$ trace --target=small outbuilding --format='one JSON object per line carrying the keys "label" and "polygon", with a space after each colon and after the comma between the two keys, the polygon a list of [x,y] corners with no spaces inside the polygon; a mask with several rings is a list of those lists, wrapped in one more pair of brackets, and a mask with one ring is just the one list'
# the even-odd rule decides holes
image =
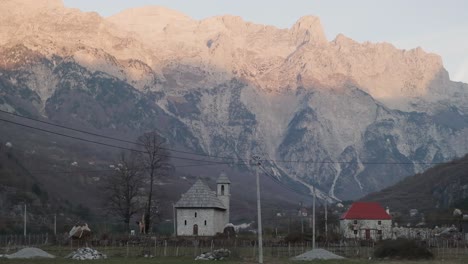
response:
{"label": "small outbuilding", "polygon": [[389,211],[384,209],[378,202],[354,202],[351,206],[340,218],[340,226],[341,232],[344,238],[348,239],[371,240],[379,240],[392,238],[392,218],[389,213]]}
{"label": "small outbuilding", "polygon": [[198,179],[194,184],[181,198],[175,205],[176,215],[176,236],[213,236],[219,233],[223,233],[225,226],[229,223],[230,183],[231,183],[226,174],[222,173],[216,181],[217,187],[217,191],[212,191],[202,180]]}

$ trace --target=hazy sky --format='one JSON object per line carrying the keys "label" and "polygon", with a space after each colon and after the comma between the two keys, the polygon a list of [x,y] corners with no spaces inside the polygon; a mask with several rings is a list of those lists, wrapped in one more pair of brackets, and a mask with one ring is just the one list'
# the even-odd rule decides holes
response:
{"label": "hazy sky", "polygon": [[425,50],[441,55],[452,80],[468,82],[468,0],[340,0],[290,0],[286,1],[270,0],[165,0],[64,0],[65,6],[78,8],[84,11],[95,11],[104,16],[110,16],[128,8],[149,5],[159,5],[180,11],[196,19],[201,19],[212,16],[228,14],[242,16],[245,20],[257,23],[274,25],[283,28],[288,28],[300,17],[306,15],[314,15],[320,17],[326,35],[331,41],[339,32],[359,42],[367,41],[376,42],[389,42],[400,48],[410,49],[420,46]]}

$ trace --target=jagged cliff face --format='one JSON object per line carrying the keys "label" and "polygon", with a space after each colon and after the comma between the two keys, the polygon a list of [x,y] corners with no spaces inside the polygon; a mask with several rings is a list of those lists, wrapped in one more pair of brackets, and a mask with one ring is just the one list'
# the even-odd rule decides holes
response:
{"label": "jagged cliff face", "polygon": [[[242,159],[255,154],[274,160],[266,164],[274,175],[284,182],[310,187],[314,184],[320,191],[320,195],[343,199],[355,198],[387,186],[429,166],[420,163],[448,160],[467,153],[468,119],[468,88],[466,84],[451,82],[439,56],[417,49],[408,51],[398,50],[389,44],[358,43],[339,34],[332,42],[326,39],[318,18],[305,16],[289,29],[253,24],[231,16],[215,17],[198,21],[174,11],[153,7],[128,10],[106,19],[96,14],[65,8],[60,1],[7,0],[0,2],[0,108],[25,114],[42,115],[56,122],[77,124],[104,131],[117,131],[131,135],[149,129],[158,129],[175,145],[199,152]],[[301,160],[309,163],[283,162]]]}

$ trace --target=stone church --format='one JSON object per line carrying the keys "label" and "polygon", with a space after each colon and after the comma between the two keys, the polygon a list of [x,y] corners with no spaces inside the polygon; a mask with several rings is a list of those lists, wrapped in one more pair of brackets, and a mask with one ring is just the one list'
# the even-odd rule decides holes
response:
{"label": "stone church", "polygon": [[217,191],[212,191],[202,180],[198,179],[190,189],[186,193],[182,195],[179,201],[175,204],[176,216],[176,236],[213,236],[224,231],[224,228],[229,222],[230,192],[230,179],[222,172],[216,182],[217,186]]}

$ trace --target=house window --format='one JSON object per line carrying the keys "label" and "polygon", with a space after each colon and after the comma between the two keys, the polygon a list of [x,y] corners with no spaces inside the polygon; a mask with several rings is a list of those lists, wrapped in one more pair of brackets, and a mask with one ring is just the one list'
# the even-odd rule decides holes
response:
{"label": "house window", "polygon": [[359,222],[356,220],[354,220],[354,224],[357,224]]}
{"label": "house window", "polygon": [[204,223],[205,227],[207,225],[207,221],[205,219]]}
{"label": "house window", "polygon": [[224,185],[221,185],[221,195],[224,195],[224,189],[225,191]]}
{"label": "house window", "polygon": [[354,230],[354,234],[357,235],[358,233],[358,231],[356,230]]}
{"label": "house window", "polygon": [[184,220],[184,225],[187,225],[187,220]]}
{"label": "house window", "polygon": [[379,219],[378,224],[379,225],[383,224],[382,223]]}
{"label": "house window", "polygon": [[382,234],[382,230],[378,230],[377,232],[380,236]]}
{"label": "house window", "polygon": [[195,212],[194,216],[197,217],[197,212]]}

